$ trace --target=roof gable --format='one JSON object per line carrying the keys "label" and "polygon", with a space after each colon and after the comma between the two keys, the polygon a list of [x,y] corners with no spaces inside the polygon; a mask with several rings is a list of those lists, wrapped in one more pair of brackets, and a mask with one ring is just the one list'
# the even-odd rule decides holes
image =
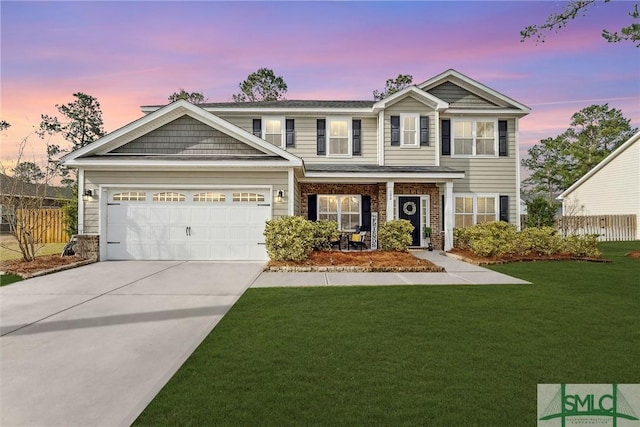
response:
{"label": "roof gable", "polygon": [[590,178],[598,172],[632,146],[636,147],[640,142],[640,132],[638,132],[612,152],[577,181],[557,197],[557,199],[561,200],[565,199],[574,191]]}
{"label": "roof gable", "polygon": [[[205,154],[231,154],[235,152],[244,156],[248,154],[255,155],[277,156],[289,161],[294,167],[303,164],[299,158],[204,110],[184,100],[179,100],[155,111],[113,132],[86,146],[67,155],[63,159],[67,166],[81,165],[84,158],[98,159],[103,156],[112,158],[114,154],[144,154],[148,155]],[[186,131],[188,136],[181,134],[180,139],[186,136],[185,142],[179,143],[169,135],[177,131]]]}
{"label": "roof gable", "polygon": [[387,108],[404,99],[410,97],[436,110],[442,110],[448,108],[449,104],[441,99],[416,87],[413,85],[405,88],[377,102],[373,106],[374,110],[378,110]]}
{"label": "roof gable", "polygon": [[[529,114],[530,108],[525,105],[482,84],[453,69],[450,69],[424,82],[417,85],[417,87],[436,96],[447,96],[459,102],[477,104],[478,100],[483,100],[494,108],[517,109],[523,114]],[[460,88],[457,95],[453,94],[444,95],[441,93],[453,88],[451,85],[441,86],[447,83],[452,84],[456,87]],[[451,104],[451,109],[458,108]],[[459,106],[463,108],[468,108],[461,105]]]}

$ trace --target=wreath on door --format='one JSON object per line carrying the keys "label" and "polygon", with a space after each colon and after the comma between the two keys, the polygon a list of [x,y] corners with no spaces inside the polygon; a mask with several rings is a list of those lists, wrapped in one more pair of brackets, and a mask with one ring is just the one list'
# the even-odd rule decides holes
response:
{"label": "wreath on door", "polygon": [[417,210],[417,208],[416,203],[412,201],[408,201],[403,204],[403,211],[405,215],[411,216],[415,214]]}

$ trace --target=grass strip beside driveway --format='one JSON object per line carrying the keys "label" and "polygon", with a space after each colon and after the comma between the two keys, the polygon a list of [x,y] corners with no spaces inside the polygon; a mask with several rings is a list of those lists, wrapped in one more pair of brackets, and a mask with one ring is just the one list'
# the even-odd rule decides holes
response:
{"label": "grass strip beside driveway", "polygon": [[249,289],[136,421],[135,425],[452,425],[478,426],[497,425],[522,426],[536,424],[536,386],[540,383],[640,383],[640,343],[640,287],[637,280],[640,263],[622,255],[639,246],[638,241],[602,245],[604,256],[613,260],[611,264],[576,262],[538,262],[495,266],[495,270],[527,280],[533,285],[285,288]]}

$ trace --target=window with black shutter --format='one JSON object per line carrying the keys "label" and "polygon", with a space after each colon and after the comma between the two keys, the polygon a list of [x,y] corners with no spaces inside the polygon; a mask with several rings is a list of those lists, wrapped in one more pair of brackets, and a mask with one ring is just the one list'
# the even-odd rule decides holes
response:
{"label": "window with black shutter", "polygon": [[352,155],[361,155],[361,120],[352,120]]}
{"label": "window with black shutter", "polygon": [[326,123],[325,119],[317,119],[317,155],[326,155],[326,139],[325,135],[326,129]]}
{"label": "window with black shutter", "polygon": [[312,221],[316,221],[317,219],[317,195],[315,194],[311,194],[309,195],[308,196],[308,204],[307,202],[308,210],[308,219]]}
{"label": "window with black shutter", "polygon": [[261,138],[262,136],[262,126],[261,119],[253,119],[253,135],[258,137]]}
{"label": "window with black shutter", "polygon": [[503,195],[502,194],[499,198],[499,217],[500,221],[509,222],[509,196]]}
{"label": "window with black shutter", "polygon": [[441,120],[441,154],[444,156],[451,156],[451,121],[447,119],[448,120]]}
{"label": "window with black shutter", "polygon": [[295,147],[295,134],[294,119],[286,119],[286,147]]}
{"label": "window with black shutter", "polygon": [[390,116],[391,130],[391,145],[394,146],[399,146],[400,144],[400,116]]}
{"label": "window with black shutter", "polygon": [[420,146],[429,146],[429,117],[427,116],[421,116],[420,119]]}
{"label": "window with black shutter", "polygon": [[499,152],[499,156],[508,156],[508,145],[507,120],[498,120],[498,134]]}

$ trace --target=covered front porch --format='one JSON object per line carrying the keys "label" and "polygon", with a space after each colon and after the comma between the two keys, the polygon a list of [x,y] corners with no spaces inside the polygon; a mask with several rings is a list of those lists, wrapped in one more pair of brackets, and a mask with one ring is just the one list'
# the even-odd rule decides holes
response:
{"label": "covered front porch", "polygon": [[449,250],[453,245],[453,180],[463,177],[465,173],[442,167],[415,167],[410,169],[405,167],[363,166],[352,167],[347,171],[332,165],[311,165],[306,168],[305,178],[299,179],[300,207],[300,214],[312,220],[333,220],[337,222],[340,229],[346,232],[360,230],[367,232],[367,248],[377,248],[377,230],[379,225],[391,219],[406,219],[414,225],[411,247],[427,247],[430,242],[435,249]]}

